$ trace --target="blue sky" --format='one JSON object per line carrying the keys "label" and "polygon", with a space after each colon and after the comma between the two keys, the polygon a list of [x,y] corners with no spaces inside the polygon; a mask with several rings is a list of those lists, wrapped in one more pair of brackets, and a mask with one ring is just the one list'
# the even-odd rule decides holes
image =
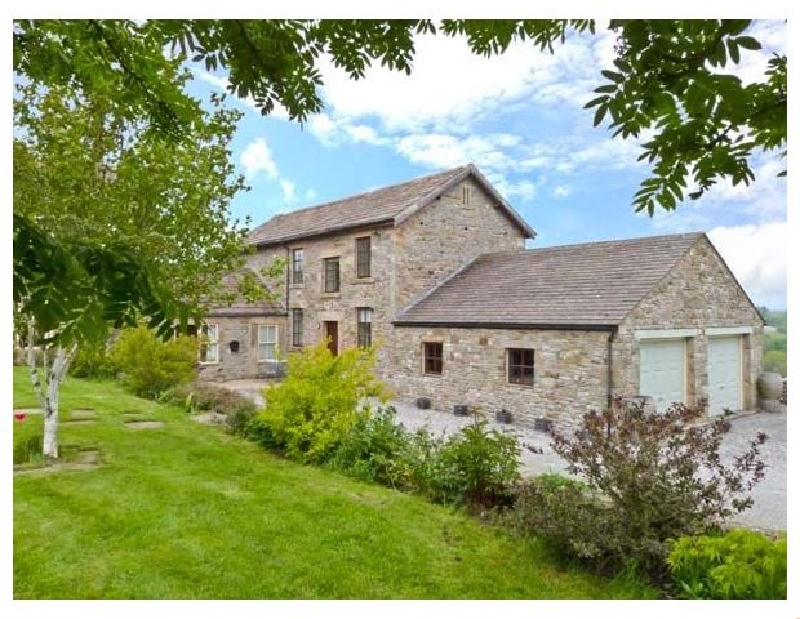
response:
{"label": "blue sky", "polygon": [[[600,69],[611,67],[613,39],[605,34],[572,38],[552,56],[526,44],[514,45],[505,55],[490,59],[471,55],[465,40],[445,37],[419,37],[412,76],[372,67],[363,80],[353,81],[323,58],[320,63],[325,109],[302,127],[279,110],[263,118],[247,100],[228,99],[245,112],[233,144],[233,159],[253,191],[238,195],[233,204],[234,217],[251,216],[254,226],[278,214],[468,163],[473,161],[538,232],[536,246],[704,229],[756,303],[778,308],[786,307],[786,181],[774,177],[784,166],[775,154],[758,154],[753,161],[757,179],[750,187],[722,185],[700,201],[681,204],[675,212],[659,212],[652,218],[634,212],[630,201],[648,167],[636,162],[639,147],[635,141],[613,140],[607,130],[592,127],[593,112],[581,109],[601,80]],[[742,62],[732,70],[745,81],[760,79],[770,52],[786,50],[786,26],[781,22],[757,22],[753,29],[766,48],[758,52],[743,52]],[[197,69],[189,92],[202,99],[226,86],[226,75]]]}

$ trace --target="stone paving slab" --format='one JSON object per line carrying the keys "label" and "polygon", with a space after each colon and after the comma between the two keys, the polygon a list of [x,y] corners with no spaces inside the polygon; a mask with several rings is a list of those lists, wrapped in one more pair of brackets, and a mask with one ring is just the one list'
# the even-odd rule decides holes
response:
{"label": "stone paving slab", "polygon": [[125,427],[135,430],[150,429],[155,429],[162,428],[165,426],[164,422],[158,421],[129,421],[124,423]]}

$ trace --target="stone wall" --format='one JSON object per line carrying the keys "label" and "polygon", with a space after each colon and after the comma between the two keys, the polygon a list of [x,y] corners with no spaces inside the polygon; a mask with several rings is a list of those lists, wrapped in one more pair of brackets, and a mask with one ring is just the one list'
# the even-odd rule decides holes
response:
{"label": "stone wall", "polygon": [[[257,346],[257,325],[278,325],[279,350],[286,350],[287,318],[282,316],[248,317],[214,317],[207,318],[206,323],[218,325],[219,361],[215,363],[199,363],[199,379],[206,381],[218,381],[256,378],[263,375],[270,364],[258,361]],[[235,353],[231,352],[229,343],[233,340],[239,341],[239,351]]]}
{"label": "stone wall", "polygon": [[[531,428],[536,418],[549,418],[561,425],[570,426],[587,410],[604,408],[607,397],[607,332],[593,331],[527,330],[436,328],[402,327],[396,329],[396,344],[391,356],[393,370],[388,382],[398,399],[413,404],[418,397],[429,397],[434,408],[451,412],[454,405],[461,404],[480,407],[484,413],[493,418],[496,411],[504,408],[513,414],[515,424]],[[506,371],[506,348],[534,348],[534,385],[526,386],[508,383]],[[424,375],[423,342],[443,342],[443,371],[440,377]]]}
{"label": "stone wall", "polygon": [[614,343],[614,382],[616,394],[626,396],[638,395],[639,385],[639,347],[634,335],[636,329],[698,329],[699,333],[688,341],[687,375],[688,404],[695,405],[702,398],[708,398],[707,356],[708,338],[704,329],[718,327],[753,327],[753,334],[743,336],[743,399],[745,408],[756,408],[756,380],[761,371],[763,322],[745,294],[709,242],[703,237],[670,272],[639,304],[622,323]]}
{"label": "stone wall", "polygon": [[[404,309],[421,295],[432,289],[455,270],[480,254],[511,249],[524,249],[525,239],[521,230],[473,178],[468,178],[400,224],[396,229],[395,246],[397,281],[395,301],[398,312]],[[468,187],[471,191],[470,203],[465,205],[462,201],[462,187]]]}
{"label": "stone wall", "polygon": [[[350,231],[325,237],[300,241],[289,245],[290,255],[292,249],[303,248],[303,280],[302,284],[289,283],[289,322],[291,322],[293,308],[303,309],[303,345],[313,345],[322,341],[325,336],[323,321],[338,321],[339,350],[357,345],[357,307],[369,307],[373,309],[372,337],[374,343],[380,341],[384,343],[388,340],[393,314],[392,292],[394,284],[393,241],[394,229],[386,227],[374,227],[355,231]],[[356,278],[356,239],[365,236],[371,237],[371,269],[369,278]],[[340,290],[336,293],[325,293],[324,288],[324,272],[323,259],[339,256]],[[386,368],[386,352],[385,347],[378,355],[379,367],[383,373]],[[292,350],[290,329],[287,350]]]}

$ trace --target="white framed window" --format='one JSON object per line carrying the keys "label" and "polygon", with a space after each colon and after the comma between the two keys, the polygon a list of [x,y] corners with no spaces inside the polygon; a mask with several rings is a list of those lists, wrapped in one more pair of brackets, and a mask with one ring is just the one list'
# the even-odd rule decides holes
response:
{"label": "white framed window", "polygon": [[278,346],[278,326],[274,325],[258,325],[258,361],[270,361],[277,360]]}
{"label": "white framed window", "polygon": [[201,329],[202,336],[199,348],[201,363],[219,363],[219,347],[218,342],[219,332],[217,324],[204,324]]}

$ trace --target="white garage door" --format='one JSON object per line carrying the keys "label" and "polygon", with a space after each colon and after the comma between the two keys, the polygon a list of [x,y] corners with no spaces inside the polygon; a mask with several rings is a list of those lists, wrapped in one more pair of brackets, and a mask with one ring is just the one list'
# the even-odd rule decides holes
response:
{"label": "white garage door", "polygon": [[662,340],[640,341],[640,395],[651,397],[657,411],[662,412],[673,402],[681,402],[685,401],[686,359],[685,342],[682,338],[671,340]]}
{"label": "white garage door", "polygon": [[723,415],[724,409],[741,410],[741,337],[736,335],[731,337],[724,337],[708,338],[708,371],[709,415]]}

